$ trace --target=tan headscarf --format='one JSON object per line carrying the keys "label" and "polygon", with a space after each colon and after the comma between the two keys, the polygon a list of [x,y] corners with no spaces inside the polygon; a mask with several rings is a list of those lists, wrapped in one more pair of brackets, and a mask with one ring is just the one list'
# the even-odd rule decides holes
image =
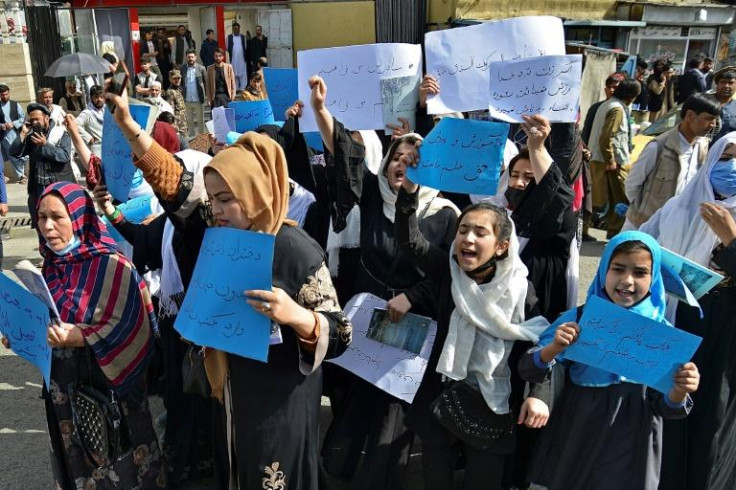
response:
{"label": "tan headscarf", "polygon": [[[218,153],[204,169],[204,173],[215,171],[222,177],[240,204],[247,218],[252,224],[252,230],[275,235],[283,224],[294,226],[294,222],[286,219],[288,209],[289,191],[288,169],[284,153],[280,145],[267,136],[253,132],[247,132],[241,136],[235,144]],[[223,391],[228,371],[227,353],[208,348],[205,358],[205,365],[213,396],[219,400],[223,401]]]}

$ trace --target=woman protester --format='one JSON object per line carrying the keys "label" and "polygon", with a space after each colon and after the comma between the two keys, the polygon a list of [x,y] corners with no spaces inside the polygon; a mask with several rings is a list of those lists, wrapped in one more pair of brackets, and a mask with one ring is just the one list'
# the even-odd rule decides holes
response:
{"label": "woman protester", "polygon": [[578,254],[576,240],[577,222],[572,207],[574,194],[564,174],[551,157],[543,145],[552,128],[546,118],[537,115],[532,117],[526,116],[522,127],[527,135],[527,147],[511,160],[508,168],[500,180],[496,196],[491,199],[493,203],[509,210],[520,242],[520,256],[529,271],[529,280],[533,285],[538,298],[540,311],[549,321],[553,321],[572,305],[570,299],[576,299],[577,287],[576,279],[568,288],[569,265],[577,266],[577,260],[571,261],[571,256]]}
{"label": "woman protester", "polygon": [[[454,471],[461,455],[465,460],[464,489],[505,489],[504,476],[507,456],[515,451],[516,425],[523,423],[532,428],[544,427],[549,414],[546,402],[549,395],[549,381],[530,387],[530,395],[523,401],[524,384],[511,368],[528,344],[535,341],[548,323],[542,316],[523,322],[526,317],[536,314],[534,289],[526,279],[527,271],[519,256],[519,246],[512,221],[503,208],[484,202],[467,206],[460,216],[456,234],[449,253],[425,239],[418,224],[420,187],[405,178],[397,197],[395,226],[397,238],[403,250],[414,258],[440,293],[430,300],[437,306],[437,333],[427,368],[406,419],[407,426],[421,436],[423,452],[422,461],[426,490],[452,489]],[[417,165],[419,154],[412,150],[402,157],[402,165]]]}
{"label": "woman protester", "polygon": [[[327,88],[322,78],[312,77],[310,81],[312,105],[327,153],[327,170],[336,174],[336,195],[347,196],[344,200],[335,202],[331,208],[353,213],[353,206],[358,205],[359,225],[355,231],[347,230],[357,236],[346,241],[360,244],[358,268],[355,274],[346,277],[342,266],[338,270],[338,276],[351,282],[349,297],[359,293],[370,293],[388,301],[388,314],[391,322],[398,322],[408,311],[433,318],[436,312],[430,301],[423,301],[423,309],[412,306],[422,298],[435,296],[423,273],[406,253],[400,250],[394,229],[397,193],[405,179],[406,167],[399,160],[408,151],[413,151],[415,143],[422,140],[419,135],[411,133],[393,140],[375,175],[364,163],[364,147],[325,107]],[[345,400],[337,410],[324,444],[325,468],[335,476],[352,477],[366,439],[366,457],[360,473],[354,480],[354,488],[401,489],[409,459],[413,435],[404,427],[403,418],[408,405],[355,376],[349,376],[350,388]],[[419,198],[420,227],[432,243],[446,250],[452,241],[458,210],[452,203],[439,197],[437,190],[424,188]],[[346,216],[333,216],[333,226],[347,221]]]}
{"label": "woman protester", "polygon": [[702,311],[671,299],[667,307],[667,318],[680,328],[704,338],[693,359],[701,373],[701,383],[698,391],[692,395],[694,407],[687,419],[665,421],[661,479],[659,488],[669,490],[731,490],[736,484],[736,379],[736,333],[733,320],[736,301],[736,220],[736,132],[732,132],[717,141],[709,151],[706,161],[680,195],[671,199],[639,229],[657,239],[660,245],[724,276],[724,280],[698,300]]}
{"label": "woman protester", "polygon": [[107,94],[108,99],[116,105],[115,120],[130,143],[138,166],[157,194],[168,216],[177,219],[177,212],[190,210],[188,217],[180,220],[183,232],[190,243],[200,245],[206,228],[212,224],[275,235],[273,270],[273,291],[245,291],[248,302],[254,309],[280,326],[282,343],[270,346],[267,363],[209,349],[204,360],[213,396],[225,402],[227,446],[218,449],[231,455],[229,472],[222,483],[238,488],[317,489],[317,472],[322,360],[342,354],[351,341],[352,327],[339,308],[322,250],[304,232],[285,219],[289,188],[284,153],[277,143],[262,135],[247,132],[233,145],[219,152],[204,169],[204,184],[209,200],[208,207],[198,202],[194,178],[180,159],[164,150],[145,133],[130,116],[126,95]]}
{"label": "woman protester", "polygon": [[[44,258],[42,272],[60,315],[60,322],[49,325],[47,342],[53,349],[50,388],[43,391],[51,445],[51,464],[56,488],[67,490],[83,488],[164,488],[165,478],[158,442],[153,428],[146,395],[145,370],[153,351],[153,342],[156,325],[151,298],[146,285],[128,260],[118,253],[115,243],[96,214],[91,197],[77,184],[59,182],[46,188],[38,203],[40,251]],[[80,435],[83,431],[80,425],[88,423],[76,394],[83,388],[90,386],[103,395],[117,401],[122,413],[122,424],[119,430],[120,450],[114,456],[87,451],[94,446]]]}
{"label": "woman protester", "polygon": [[[186,215],[180,213],[174,222],[164,213],[147,222],[136,224],[129,222],[124,214],[112,203],[112,198],[104,184],[98,184],[93,191],[99,207],[109,221],[126,241],[132,245],[131,259],[137,269],[143,273],[158,271],[158,291],[156,295],[161,338],[162,363],[166,382],[163,391],[163,400],[166,411],[165,427],[162,443],[167,474],[168,488],[178,488],[185,483],[212,475],[213,467],[211,425],[212,399],[203,398],[204,393],[190,393],[185,391],[182,367],[185,357],[198,355],[196,347],[184,342],[173,326],[184,297],[185,285],[189,284],[192,270],[183,265],[195,263],[199,247],[187,241],[179,225]],[[212,159],[209,155],[192,150],[186,150],[177,154],[194,177],[196,192],[203,203],[206,199],[203,181],[203,168]],[[177,149],[169,138],[168,151],[173,153]]]}

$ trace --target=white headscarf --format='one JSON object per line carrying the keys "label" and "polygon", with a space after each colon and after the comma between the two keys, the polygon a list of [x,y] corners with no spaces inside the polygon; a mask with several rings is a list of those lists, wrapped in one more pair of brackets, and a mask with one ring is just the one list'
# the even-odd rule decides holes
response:
{"label": "white headscarf", "polygon": [[303,226],[309,208],[316,200],[313,194],[292,179],[289,179],[291,185],[293,185],[293,191],[290,196],[288,206],[287,218],[291,219],[297,222],[299,226]]}
{"label": "white headscarf", "polygon": [[[654,237],[660,245],[703,266],[708,268],[713,250],[720,240],[702,218],[700,214],[700,204],[704,202],[714,202],[728,209],[732,216],[736,217],[736,195],[722,201],[717,201],[710,181],[711,172],[729,144],[736,144],[736,131],[727,134],[716,142],[709,150],[705,163],[696,173],[692,180],[687,184],[682,193],[672,198],[647,221],[639,229]],[[675,316],[676,300],[668,299],[667,319],[673,322]]]}
{"label": "white headscarf", "polygon": [[[387,176],[384,174],[391,158],[400,144],[411,138],[423,141],[422,137],[415,133],[409,133],[393,141],[387,153],[382,160],[378,174],[379,189],[383,200],[383,214],[392,224],[395,220],[396,202],[399,193],[391,189]],[[420,186],[418,200],[418,215],[423,218],[429,217],[447,207],[453,209],[457,216],[461,213],[455,204],[446,199],[438,197],[439,191],[425,186]]]}
{"label": "white headscarf", "polygon": [[736,216],[736,196],[720,201],[716,201],[710,178],[711,171],[729,144],[736,144],[736,132],[731,132],[720,139],[712,146],[707,156],[705,164],[698,170],[692,180],[687,184],[682,193],[672,198],[645,223],[640,227],[640,231],[646,232],[655,238],[661,246],[687,258],[706,267],[710,264],[711,253],[720,240],[700,216],[700,204],[704,202],[715,202],[727,208],[732,214]]}
{"label": "white headscarf", "polygon": [[455,307],[451,315],[447,335],[436,371],[456,381],[467,378],[469,364],[477,377],[480,390],[491,409],[500,414],[508,412],[508,397],[510,393],[510,376],[492,376],[498,367],[509,370],[505,363],[515,340],[537,341],[539,336],[550,324],[542,317],[536,317],[526,322],[524,309],[528,285],[527,278],[528,270],[519,257],[519,245],[512,221],[512,230],[507,258],[497,261],[495,274],[489,283],[478,285],[466,272],[461,269],[454,259],[455,243],[450,248],[449,261],[452,280],[451,291]]}
{"label": "white headscarf", "polygon": [[[179,268],[173,248],[172,240],[174,235],[175,229],[171,221],[167,217],[164,229],[161,252],[162,256],[162,264],[160,280],[160,287],[158,295],[160,302],[160,313],[165,316],[172,316],[178,313],[180,303],[183,299],[184,287],[181,277]],[[197,199],[203,202],[206,196],[202,191],[204,187],[203,182],[203,170],[212,157],[207,154],[194,150],[188,149],[175,154],[183,161],[188,171],[194,174],[195,183],[192,188],[192,192],[200,192],[199,196],[190,196],[188,200]]]}
{"label": "white headscarf", "polygon": [[[377,176],[380,191],[383,201],[383,213],[393,224],[395,216],[395,205],[398,193],[392,190],[383,171],[389,161],[389,157],[394,153],[397,146],[407,138],[413,137],[421,141],[423,137],[414,133],[407,134],[393,141],[387,153],[379,163],[375,163],[376,155],[380,155],[382,146],[378,137],[374,131],[367,131],[370,135],[365,135],[361,132],[366,150],[366,158],[363,162],[369,170]],[[328,236],[327,249],[329,256],[329,267],[332,275],[337,276],[339,264],[339,248],[358,248],[360,244],[360,208],[356,205],[348,215],[346,228],[338,234],[334,233],[331,225]],[[424,186],[420,188],[418,213],[423,218],[429,217],[446,207],[453,209],[455,213],[459,215],[459,209],[449,200],[437,197],[439,191]]]}

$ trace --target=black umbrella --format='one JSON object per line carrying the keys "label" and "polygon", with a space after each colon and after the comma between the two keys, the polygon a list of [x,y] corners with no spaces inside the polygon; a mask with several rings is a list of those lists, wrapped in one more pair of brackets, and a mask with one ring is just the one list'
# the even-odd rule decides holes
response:
{"label": "black umbrella", "polygon": [[104,73],[110,72],[112,68],[109,62],[102,58],[97,56],[85,53],[75,53],[63,56],[52,63],[45,73],[45,76],[55,78]]}

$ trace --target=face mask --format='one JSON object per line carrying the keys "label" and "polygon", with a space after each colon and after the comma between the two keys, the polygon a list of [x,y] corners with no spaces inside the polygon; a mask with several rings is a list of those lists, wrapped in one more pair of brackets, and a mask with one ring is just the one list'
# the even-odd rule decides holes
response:
{"label": "face mask", "polygon": [[79,238],[75,235],[72,235],[70,242],[61,250],[57,251],[52,249],[48,241],[46,243],[48,248],[54,252],[58,256],[63,256],[67,254],[75,249],[80,246],[81,242]]}
{"label": "face mask", "polygon": [[509,208],[513,210],[517,208],[523,197],[526,189],[519,189],[508,187],[504,194],[509,204]]}
{"label": "face mask", "polygon": [[715,193],[721,196],[728,198],[736,195],[736,158],[730,158],[732,159],[717,162],[711,171],[710,180],[712,186]]}

